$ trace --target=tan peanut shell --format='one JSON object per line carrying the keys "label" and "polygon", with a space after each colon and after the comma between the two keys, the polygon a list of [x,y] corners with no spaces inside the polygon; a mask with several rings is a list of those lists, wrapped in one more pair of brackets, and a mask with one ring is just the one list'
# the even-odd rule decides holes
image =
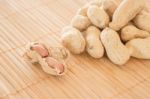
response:
{"label": "tan peanut shell", "polygon": [[74,16],[71,22],[71,25],[81,31],[82,31],[88,28],[88,27],[91,23],[88,17],[80,15],[75,15],[77,16]]}
{"label": "tan peanut shell", "polygon": [[150,12],[142,11],[141,13],[137,15],[134,19],[134,24],[139,28],[146,31],[150,32]]}
{"label": "tan peanut shell", "polygon": [[50,47],[49,45],[48,49],[49,53],[49,56],[54,58],[58,60],[59,61],[63,60],[68,61],[69,57],[70,57],[70,53],[69,52],[66,48],[62,47]]}
{"label": "tan peanut shell", "polygon": [[71,27],[65,27],[67,28],[63,29],[61,39],[63,47],[64,46],[68,49],[73,53],[75,54],[79,54],[83,52],[85,50],[85,46],[86,44],[85,40],[80,31],[75,28]]}
{"label": "tan peanut shell", "polygon": [[77,11],[76,15],[78,15],[87,16],[87,12],[89,5],[89,3],[85,5],[79,9]]}
{"label": "tan peanut shell", "polygon": [[104,11],[104,9],[97,6],[90,6],[88,9],[88,10],[87,14],[89,18],[93,25],[94,25],[102,29],[108,26],[109,22],[109,18],[108,14]]}
{"label": "tan peanut shell", "polygon": [[[31,49],[31,48],[33,45],[38,43],[39,42],[33,42],[28,44],[27,43],[26,50],[26,51],[24,55],[24,59],[25,57],[29,62],[33,63],[37,62],[35,63],[39,63],[44,71],[45,72],[52,75],[64,75],[66,73],[67,67],[66,63],[70,55],[69,51],[66,49],[62,47],[51,47],[48,45],[41,44],[44,45],[45,46],[49,53],[50,54],[46,57],[43,57],[37,52]],[[54,62],[55,63],[59,65],[60,64],[61,64],[65,67],[62,68],[64,68],[63,73],[59,74],[61,73],[58,73],[58,70],[54,69],[56,68],[53,68],[50,66],[49,65],[46,61],[46,60],[49,56],[50,57],[58,61]],[[40,44],[42,43],[39,43]]]}
{"label": "tan peanut shell", "polygon": [[138,14],[144,7],[144,0],[137,0],[139,1],[135,0],[123,0],[120,4],[115,11],[113,15],[112,21],[109,25],[109,27],[117,31],[119,30],[124,26]]}
{"label": "tan peanut shell", "polygon": [[93,1],[92,1],[88,3],[82,7],[77,11],[77,14],[85,16],[87,16],[87,11],[89,6],[93,5],[104,8],[104,9],[110,17],[111,16],[112,16],[117,7],[120,3],[122,0],[95,0]]}
{"label": "tan peanut shell", "polygon": [[125,26],[121,31],[121,39],[126,42],[127,41],[137,38],[145,38],[149,36],[150,36],[150,33],[146,31],[141,30],[137,28],[133,25],[127,25],[129,26]]}
{"label": "tan peanut shell", "polygon": [[[25,47],[26,51],[24,55],[23,56],[25,59],[32,63],[38,63],[39,61],[37,56],[39,55],[40,57],[39,53],[34,50],[32,50],[32,46],[38,43],[39,42],[30,42],[32,43],[28,43]],[[41,57],[42,57],[42,56],[41,55]]]}
{"label": "tan peanut shell", "polygon": [[93,26],[91,26],[86,30],[85,34],[86,33],[85,39],[86,41],[86,50],[89,54],[91,56],[95,58],[101,58],[104,54],[104,49],[102,43],[100,39],[100,31],[97,27]]}
{"label": "tan peanut shell", "polygon": [[89,6],[91,5],[95,5],[99,7],[102,5],[102,0],[94,0],[86,4],[77,11],[77,15],[80,15],[87,16],[87,11]]}
{"label": "tan peanut shell", "polygon": [[150,59],[150,37],[146,38],[143,39],[141,38],[134,39],[126,43],[126,46],[130,49],[132,54],[130,55],[133,57],[141,59]]}
{"label": "tan peanut shell", "polygon": [[145,0],[145,2],[144,9],[139,13],[145,12],[150,13],[150,0]]}
{"label": "tan peanut shell", "polygon": [[150,22],[150,0],[145,0],[145,2],[144,9],[133,19],[135,20],[133,20],[135,25],[139,28],[146,31],[150,32],[150,24],[149,26]]}
{"label": "tan peanut shell", "polygon": [[116,1],[118,0],[102,0],[102,6],[109,16],[112,17],[113,15],[113,14],[118,6],[120,4],[121,0]]}
{"label": "tan peanut shell", "polygon": [[108,57],[114,64],[121,65],[125,64],[129,59],[130,57],[130,52],[124,45],[121,41],[119,37],[118,33],[113,30],[109,28],[105,28],[101,33],[101,40],[103,44],[106,51]]}

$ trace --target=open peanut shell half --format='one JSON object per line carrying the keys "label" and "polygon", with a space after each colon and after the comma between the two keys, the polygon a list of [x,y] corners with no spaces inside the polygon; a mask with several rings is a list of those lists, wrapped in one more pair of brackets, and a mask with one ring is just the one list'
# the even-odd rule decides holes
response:
{"label": "open peanut shell half", "polygon": [[[26,51],[24,55],[23,56],[26,60],[32,63],[39,63],[44,71],[49,74],[54,75],[63,75],[65,74],[67,70],[67,66],[66,63],[69,58],[70,54],[70,53],[66,48],[62,47],[52,47],[48,45],[36,42],[32,42],[28,44],[27,43],[26,50]],[[37,50],[33,50],[33,46],[38,44],[39,44],[40,44],[40,46],[42,45],[44,49],[45,47],[44,51],[45,50],[49,51],[45,53],[47,54],[44,55],[44,58],[41,53],[37,52]],[[52,66],[51,66],[47,63],[47,59],[49,58],[52,59],[56,62],[54,62],[51,60],[52,63],[49,64],[54,64],[56,66],[63,66],[63,72],[59,73],[61,72],[57,72],[59,71],[58,68],[56,68]]]}
{"label": "open peanut shell half", "polygon": [[25,47],[26,52],[25,52],[23,56],[25,60],[30,62],[33,63],[38,63],[39,62],[38,57],[39,55],[36,51],[32,50],[32,46],[39,43],[35,42],[30,42],[32,43],[28,43]]}

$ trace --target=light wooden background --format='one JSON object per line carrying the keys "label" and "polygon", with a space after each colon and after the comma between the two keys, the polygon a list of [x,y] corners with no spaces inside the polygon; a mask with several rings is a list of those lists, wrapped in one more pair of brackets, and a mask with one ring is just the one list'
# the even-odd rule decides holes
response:
{"label": "light wooden background", "polygon": [[90,57],[85,53],[81,55],[72,55],[70,60],[68,64],[69,68],[67,74],[61,77],[57,77],[51,76],[45,73],[41,70],[40,66],[35,66],[25,61],[22,57],[22,55],[25,51],[24,47],[27,42],[32,41],[40,41],[48,43],[51,45],[60,46],[60,32],[63,27],[69,24],[70,21],[76,12],[77,9],[84,5],[86,0],[22,0],[0,0],[0,99],[64,99],[150,99],[150,61],[146,60],[138,60],[132,58],[128,63],[123,66],[119,67],[113,64],[105,57],[101,59],[96,60]]}

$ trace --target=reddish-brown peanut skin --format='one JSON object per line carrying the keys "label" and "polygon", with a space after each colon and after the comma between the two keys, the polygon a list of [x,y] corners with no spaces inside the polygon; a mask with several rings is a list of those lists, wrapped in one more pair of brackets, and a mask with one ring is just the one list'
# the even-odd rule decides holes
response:
{"label": "reddish-brown peanut skin", "polygon": [[64,65],[55,59],[51,57],[47,57],[46,60],[47,63],[51,68],[56,69],[57,69],[58,74],[60,74],[64,72]]}
{"label": "reddish-brown peanut skin", "polygon": [[32,46],[31,49],[35,51],[43,57],[47,57],[49,54],[47,49],[41,44],[36,44]]}

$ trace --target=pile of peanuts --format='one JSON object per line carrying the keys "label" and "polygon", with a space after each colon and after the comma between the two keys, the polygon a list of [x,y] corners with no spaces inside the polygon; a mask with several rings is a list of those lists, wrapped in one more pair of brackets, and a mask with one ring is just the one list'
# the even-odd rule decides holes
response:
{"label": "pile of peanuts", "polygon": [[103,58],[105,51],[108,57],[114,64],[121,65],[125,64],[130,58],[131,57],[133,57],[141,59],[150,59],[150,8],[148,4],[150,4],[150,0],[96,0],[88,3],[78,10],[75,16],[72,18],[70,26],[64,27],[62,31],[62,33],[61,40],[63,45],[73,53],[76,54],[80,54],[86,51],[91,57],[96,58]]}
{"label": "pile of peanuts", "polygon": [[26,47],[27,51],[24,55],[24,58],[31,62],[32,63],[39,63],[44,71],[49,74],[54,75],[64,75],[66,71],[67,68],[66,61],[69,57],[69,53],[68,50],[62,47],[50,47],[44,44],[36,42],[31,42],[33,43],[29,43]]}
{"label": "pile of peanuts", "polygon": [[117,65],[122,65],[126,63],[130,58],[130,57],[134,57],[140,59],[150,59],[150,9],[149,4],[150,6],[150,0],[96,0],[88,3],[78,10],[76,14],[72,19],[70,26],[64,27],[62,31],[61,42],[64,47],[51,47],[41,43],[35,42],[29,43],[26,48],[27,52],[24,54],[24,58],[33,63],[39,63],[44,71],[49,74],[54,75],[61,75],[65,74],[67,67],[66,62],[69,58],[71,52],[74,54],[80,54],[86,51],[91,57],[98,59],[103,57],[105,53],[112,62]]}

